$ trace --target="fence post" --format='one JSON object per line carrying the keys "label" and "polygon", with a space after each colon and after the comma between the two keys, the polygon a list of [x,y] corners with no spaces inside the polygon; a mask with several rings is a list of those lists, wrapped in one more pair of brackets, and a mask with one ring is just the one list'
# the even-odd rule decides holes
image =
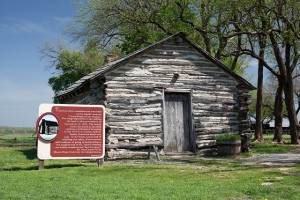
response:
{"label": "fence post", "polygon": [[97,166],[99,167],[103,167],[104,163],[104,158],[99,158],[101,159],[97,159]]}
{"label": "fence post", "polygon": [[38,160],[39,170],[45,169],[44,168],[44,160],[39,160],[41,159]]}

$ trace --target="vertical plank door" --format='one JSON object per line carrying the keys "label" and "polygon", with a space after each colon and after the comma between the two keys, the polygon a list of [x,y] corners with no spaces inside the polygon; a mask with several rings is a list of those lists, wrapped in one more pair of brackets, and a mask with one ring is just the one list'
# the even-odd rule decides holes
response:
{"label": "vertical plank door", "polygon": [[165,111],[164,144],[164,151],[167,152],[179,152],[177,153],[183,152],[192,151],[192,147],[190,137],[190,125],[191,121],[190,116],[190,99],[189,94],[185,93],[165,93]]}

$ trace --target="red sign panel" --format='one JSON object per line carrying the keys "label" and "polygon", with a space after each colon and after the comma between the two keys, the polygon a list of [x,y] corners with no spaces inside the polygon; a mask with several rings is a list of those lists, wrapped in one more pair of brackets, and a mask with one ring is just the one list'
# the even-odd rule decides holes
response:
{"label": "red sign panel", "polygon": [[51,159],[52,158],[100,158],[104,156],[105,144],[105,132],[104,128],[105,118],[105,111],[103,106],[86,106],[54,104],[50,105],[42,105],[43,110],[48,111],[41,115],[37,123],[37,132],[39,140],[38,151],[39,157]]}
{"label": "red sign panel", "polygon": [[104,132],[103,128],[104,116],[104,111],[102,107],[84,107],[56,106],[52,106],[52,113],[57,116],[59,116],[59,134],[57,139],[52,143],[51,142],[50,155],[53,157],[102,157],[104,150],[103,143],[104,145]]}

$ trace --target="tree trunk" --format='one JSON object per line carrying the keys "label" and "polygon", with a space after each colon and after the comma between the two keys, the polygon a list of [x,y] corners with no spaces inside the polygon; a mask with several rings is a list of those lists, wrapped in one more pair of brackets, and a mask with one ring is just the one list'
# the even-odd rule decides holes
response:
{"label": "tree trunk", "polygon": [[290,127],[291,143],[294,144],[299,144],[298,141],[299,134],[300,128],[296,114],[294,105],[293,80],[292,74],[293,70],[290,65],[291,47],[290,43],[286,43],[285,48],[285,64],[282,55],[282,54],[279,47],[279,43],[276,41],[276,37],[273,31],[272,30],[269,34],[270,39],[273,49],[275,57],[276,60],[279,68],[280,74],[284,80],[284,88],[285,102],[288,114],[289,121],[290,123]]}
{"label": "tree trunk", "polygon": [[275,118],[275,130],[274,134],[273,141],[277,141],[279,143],[283,143],[282,135],[282,131],[283,113],[283,86],[284,81],[282,81],[282,77],[278,77],[278,85],[275,98],[274,114]]}
{"label": "tree trunk", "polygon": [[257,93],[256,112],[256,120],[255,129],[254,140],[263,141],[263,116],[262,111],[263,103],[263,99],[262,95],[263,91],[263,66],[261,62],[259,62],[258,66],[258,70],[257,87]]}
{"label": "tree trunk", "polygon": [[292,72],[293,74],[293,70],[290,65],[291,51],[291,46],[288,41],[285,48],[285,60],[286,74],[286,78],[284,86],[285,102],[287,108],[289,121],[290,123],[290,129],[291,143],[294,144],[298,144],[299,132],[300,128],[295,109],[294,98],[294,92],[293,77]]}
{"label": "tree trunk", "polygon": [[290,124],[290,128],[291,144],[299,144],[298,140],[299,136],[299,132],[300,128],[296,114],[294,104],[293,88],[293,84],[292,76],[290,73],[287,73],[288,77],[285,83],[284,90],[285,98],[285,102],[288,113],[288,116]]}
{"label": "tree trunk", "polygon": [[[258,69],[257,88],[257,93],[256,112],[256,122],[255,129],[254,140],[263,141],[263,115],[262,111],[263,107],[263,73],[264,65],[262,61],[260,60],[259,59],[258,65]],[[260,48],[259,53],[259,57],[263,59],[264,58],[265,50],[265,39],[264,37],[260,37],[259,40],[259,44]]]}

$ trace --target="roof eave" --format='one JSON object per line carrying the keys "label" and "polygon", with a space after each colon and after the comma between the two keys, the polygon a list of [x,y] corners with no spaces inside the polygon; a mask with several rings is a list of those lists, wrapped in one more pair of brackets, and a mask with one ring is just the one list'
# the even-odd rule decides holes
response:
{"label": "roof eave", "polygon": [[142,49],[140,49],[124,57],[112,62],[105,65],[94,72],[93,72],[86,76],[91,76],[85,80],[81,80],[85,78],[80,79],[81,83],[73,88],[72,87],[73,85],[68,89],[56,95],[57,98],[61,98],[77,91],[89,82],[102,75],[103,75],[119,66],[139,56],[139,55],[144,53],[160,45],[164,42],[173,38],[179,36],[194,47],[196,50],[209,60],[214,63],[221,68],[230,75],[236,79],[239,83],[243,85],[249,90],[255,90],[256,88],[249,82],[240,76],[235,73],[227,67],[222,63],[213,57],[207,52],[204,50],[197,44],[188,38],[187,38],[185,34],[181,32],[178,33],[170,36],[163,39],[156,43],[146,47]]}

